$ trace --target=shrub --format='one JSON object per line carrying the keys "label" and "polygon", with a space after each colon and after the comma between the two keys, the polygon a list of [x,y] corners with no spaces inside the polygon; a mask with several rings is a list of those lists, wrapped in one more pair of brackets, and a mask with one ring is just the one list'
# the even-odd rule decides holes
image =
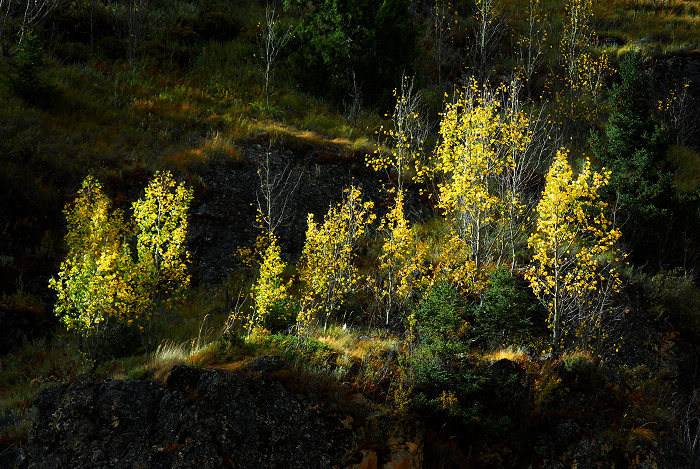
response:
{"label": "shrub", "polygon": [[499,267],[490,274],[490,287],[483,292],[481,304],[476,307],[473,334],[480,344],[489,348],[505,345],[508,340],[519,334],[527,333],[532,327],[532,316],[537,306],[536,300],[518,287],[516,280],[507,268]]}
{"label": "shrub", "polygon": [[679,269],[669,270],[664,270],[651,277],[642,277],[643,286],[650,298],[651,307],[653,312],[660,316],[665,315],[670,318],[682,333],[694,341],[700,336],[700,297],[700,290],[691,275],[685,274]]}
{"label": "shrub", "polygon": [[57,89],[44,78],[45,68],[43,44],[37,35],[31,29],[25,35],[16,54],[11,61],[13,72],[10,77],[10,84],[15,93],[33,106],[50,107],[54,102],[57,95]]}
{"label": "shrub", "polygon": [[432,343],[453,344],[467,338],[468,325],[465,319],[465,310],[455,287],[446,281],[440,281],[432,286],[425,293],[423,298],[411,309],[415,318],[419,341],[423,344]]}
{"label": "shrub", "polygon": [[409,69],[415,54],[415,34],[407,1],[403,0],[357,0],[353,2],[334,0],[284,0],[286,10],[299,13],[300,23],[295,32],[298,39],[293,47],[297,50],[290,55],[289,66],[299,82],[306,88],[340,100],[344,98],[354,82],[363,85],[362,94],[383,106],[388,105],[393,100],[389,91],[389,85],[398,82],[402,69]]}
{"label": "shrub", "polygon": [[[419,410],[442,410],[453,416],[467,417],[467,412],[459,403],[459,399],[480,389],[483,384],[483,376],[474,370],[463,359],[469,339],[464,303],[453,284],[442,281],[430,286],[418,303],[413,305],[408,321],[408,338],[402,350],[404,354],[399,357],[402,383],[398,383],[398,389],[404,394],[413,394],[412,405]],[[445,396],[449,396],[448,405]]]}

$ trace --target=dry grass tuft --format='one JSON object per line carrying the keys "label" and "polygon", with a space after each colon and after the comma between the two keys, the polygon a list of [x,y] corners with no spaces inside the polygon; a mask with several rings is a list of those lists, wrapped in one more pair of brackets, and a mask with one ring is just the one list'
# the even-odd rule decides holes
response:
{"label": "dry grass tuft", "polygon": [[320,331],[316,339],[341,355],[346,355],[351,358],[361,360],[379,352],[393,350],[399,348],[400,340],[398,337],[378,335],[364,335],[358,336],[355,331],[338,327],[331,327],[326,332]]}
{"label": "dry grass tuft", "polygon": [[483,355],[483,359],[493,362],[505,359],[512,361],[517,361],[524,360],[526,356],[525,352],[517,349],[513,349],[509,347],[509,348],[495,350],[487,354]]}
{"label": "dry grass tuft", "polygon": [[657,441],[657,436],[656,432],[652,429],[644,426],[639,426],[641,427],[633,428],[630,432],[629,439],[632,441],[642,441],[653,444]]}
{"label": "dry grass tuft", "polygon": [[217,354],[213,344],[201,344],[194,341],[180,343],[176,343],[167,341],[160,344],[150,360],[140,368],[131,371],[131,375],[151,376],[156,379],[163,381],[167,376],[171,368],[177,365],[183,364],[195,366],[206,366],[216,361]]}

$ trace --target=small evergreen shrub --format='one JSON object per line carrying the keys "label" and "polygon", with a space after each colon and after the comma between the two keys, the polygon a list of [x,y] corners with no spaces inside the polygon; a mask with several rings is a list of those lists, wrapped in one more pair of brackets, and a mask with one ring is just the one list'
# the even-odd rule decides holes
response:
{"label": "small evergreen shrub", "polygon": [[268,314],[263,321],[263,327],[273,333],[282,333],[286,332],[295,324],[297,316],[299,312],[298,305],[296,305],[286,301],[279,301],[271,306]]}
{"label": "small evergreen shrub", "polygon": [[57,96],[57,88],[48,82],[44,75],[46,69],[44,59],[43,41],[31,30],[26,33],[20,44],[17,52],[11,62],[13,71],[10,77],[10,85],[15,93],[31,105],[39,107],[51,107],[54,103]]}
{"label": "small evergreen shrub", "polygon": [[508,269],[504,267],[499,267],[490,274],[490,287],[483,292],[481,304],[476,306],[474,313],[475,318],[473,330],[473,334],[480,345],[490,348],[506,345],[517,335],[527,334],[532,327],[532,316],[537,307],[536,299],[518,287],[516,280]]}
{"label": "small evergreen shrub", "polygon": [[465,311],[463,303],[457,291],[453,285],[445,281],[441,281],[430,287],[425,293],[422,299],[411,309],[415,318],[419,341],[423,345],[440,348],[444,346],[457,345],[466,340],[469,326],[465,318]]}

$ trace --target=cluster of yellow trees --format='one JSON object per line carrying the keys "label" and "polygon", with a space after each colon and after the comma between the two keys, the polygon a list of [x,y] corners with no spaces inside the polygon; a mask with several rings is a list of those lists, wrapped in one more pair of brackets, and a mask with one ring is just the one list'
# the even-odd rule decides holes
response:
{"label": "cluster of yellow trees", "polygon": [[[560,149],[553,158],[540,201],[531,212],[522,201],[527,186],[521,179],[534,169],[521,167],[527,165],[535,123],[509,96],[518,90],[502,87],[494,91],[472,81],[445,109],[439,132],[441,139],[433,158],[426,164],[421,141],[409,139],[409,120],[418,120],[417,112],[401,113],[407,97],[398,93],[395,115],[404,119],[386,134],[393,145],[390,150],[368,156],[368,164],[376,169],[389,171],[397,185],[388,192],[393,202],[376,230],[378,255],[369,275],[363,279],[356,264],[358,241],[375,219],[372,202],[362,202],[360,188],[348,187],[343,200],[329,209],[321,224],[309,215],[306,243],[297,269],[300,285],[297,327],[301,333],[316,324],[326,326],[330,315],[341,307],[350,292],[368,288],[386,324],[390,323],[391,315],[404,308],[415,288],[427,288],[439,280],[447,280],[469,294],[480,295],[488,286],[488,273],[495,265],[504,264],[524,273],[539,301],[550,311],[551,343],[556,351],[566,342],[586,347],[600,345],[606,340],[605,313],[612,311],[612,300],[621,283],[616,266],[624,256],[615,247],[621,233],[610,219],[607,205],[599,196],[600,189],[608,183],[610,173],[592,171],[587,160],[576,176],[569,162],[567,149]],[[405,217],[405,181],[410,173],[414,179],[437,179],[438,199],[448,230],[435,247],[420,239]],[[289,300],[288,285],[282,282],[283,265],[274,237],[265,252],[253,290],[253,307],[248,324],[248,332],[266,333],[261,326],[271,301]],[[531,262],[518,266],[515,251],[527,247],[532,251]],[[532,218],[529,238],[525,219]]]}
{"label": "cluster of yellow trees", "polygon": [[136,324],[146,333],[145,338],[150,342],[154,314],[181,298],[189,283],[186,265],[188,254],[184,247],[187,225],[186,216],[193,192],[174,180],[170,172],[159,172],[145,189],[144,197],[133,203],[133,221],[127,222],[121,210],[113,209],[99,182],[90,175],[84,180],[75,200],[65,211],[68,224],[68,233],[65,239],[68,250],[57,277],[51,279],[49,285],[57,294],[55,312],[69,330],[76,332],[86,340],[86,347],[91,356],[97,355],[101,336],[109,327],[119,323]]}
{"label": "cluster of yellow trees", "polygon": [[[376,220],[372,202],[363,201],[360,187],[347,187],[342,201],[332,206],[320,223],[309,213],[305,245],[297,267],[299,286],[297,300],[293,300],[275,231],[283,215],[275,213],[276,179],[270,177],[269,155],[261,183],[263,196],[258,202],[258,221],[262,229],[248,263],[258,272],[251,288],[251,309],[233,320],[240,320],[249,334],[268,334],[266,324],[281,304],[298,304],[297,329],[301,334],[317,324],[326,327],[330,316],[341,308],[350,293],[368,287],[374,302],[373,308],[388,326],[394,313],[405,307],[415,289],[427,288],[439,280],[447,280],[467,294],[480,295],[488,286],[488,272],[495,266],[504,264],[524,273],[535,295],[550,313],[551,345],[557,351],[564,342],[588,345],[605,342],[604,319],[621,284],[616,265],[624,258],[615,247],[621,233],[608,218],[611,212],[598,194],[608,182],[610,173],[592,171],[587,160],[575,176],[564,147],[552,159],[542,196],[537,205],[525,203],[527,182],[539,169],[533,163],[533,144],[539,121],[517,100],[521,88],[517,80],[494,90],[473,80],[455,94],[454,101],[446,104],[439,130],[439,142],[433,155],[424,155],[425,126],[421,120],[419,100],[408,77],[403,77],[392,116],[393,128],[383,132],[390,149],[368,156],[368,165],[379,171],[387,171],[396,185],[389,191],[391,204],[376,228],[378,256],[368,275],[362,275],[356,261],[359,241]],[[68,328],[86,337],[98,336],[110,321],[149,326],[156,312],[180,297],[188,284],[184,243],[187,226],[186,213],[193,194],[168,173],[157,173],[140,200],[133,204],[133,223],[125,223],[123,212],[112,209],[97,180],[87,177],[74,203],[66,209],[68,254],[58,276],[49,283],[58,295],[55,311]],[[607,60],[604,56],[593,59],[587,47],[594,33],[590,28],[591,0],[572,0],[567,3],[567,16],[562,43],[566,111],[575,119],[590,119],[590,99],[596,101]],[[420,239],[405,217],[406,185],[411,179],[415,182],[434,181],[439,208],[448,229],[433,246]],[[516,252],[530,249],[530,262],[524,265]]]}
{"label": "cluster of yellow trees", "polygon": [[[523,185],[513,182],[531,139],[531,122],[523,112],[499,99],[506,89],[491,91],[472,82],[446,109],[440,128],[441,139],[428,173],[438,180],[439,206],[449,228],[437,246],[426,246],[406,219],[404,189],[393,191],[393,203],[377,227],[379,252],[374,272],[364,278],[356,264],[358,242],[376,220],[372,202],[364,201],[359,187],[348,188],[342,201],[331,207],[321,223],[309,214],[305,245],[297,267],[299,282],[297,329],[301,333],[316,325],[327,325],[329,317],[341,308],[350,293],[366,287],[372,292],[376,310],[388,325],[392,315],[405,306],[415,288],[427,288],[439,280],[446,280],[477,296],[488,286],[488,270],[501,263],[524,271],[534,293],[549,311],[553,348],[558,348],[569,333],[584,344],[604,340],[603,315],[611,306],[612,295],[619,290],[620,282],[615,266],[623,256],[615,248],[621,233],[607,217],[607,206],[599,196],[599,189],[608,183],[609,173],[592,171],[588,160],[575,177],[565,149],[558,151],[547,174],[544,192],[533,214],[535,221],[526,245],[533,251],[530,265],[518,266],[514,256],[517,232],[522,238],[524,224]],[[187,224],[186,213],[193,194],[182,184],[177,184],[169,173],[158,173],[146,189],[143,198],[133,204],[133,223],[127,224],[121,211],[113,210],[98,181],[86,177],[74,203],[66,208],[69,252],[57,277],[49,283],[58,295],[55,311],[68,328],[87,338],[97,337],[112,322],[150,326],[155,313],[180,298],[189,281],[186,269],[188,254],[184,246]],[[265,324],[276,307],[293,302],[277,238],[273,231],[260,237],[256,279],[251,288],[252,305],[243,322],[249,334],[267,334]],[[408,141],[393,133],[397,150],[384,157],[381,168],[404,165]],[[413,177],[425,177],[425,159],[418,154],[414,162]]]}

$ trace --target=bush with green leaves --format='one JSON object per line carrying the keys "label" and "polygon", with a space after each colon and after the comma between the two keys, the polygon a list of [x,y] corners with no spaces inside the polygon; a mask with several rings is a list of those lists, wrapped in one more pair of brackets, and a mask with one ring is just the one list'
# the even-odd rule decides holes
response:
{"label": "bush with green leaves", "polygon": [[296,41],[290,63],[298,81],[311,90],[341,99],[346,98],[354,80],[364,96],[376,102],[378,97],[383,97],[388,105],[392,97],[388,91],[400,78],[403,69],[409,69],[415,58],[415,34],[407,0],[358,0],[350,2],[341,0],[284,0],[285,10],[299,18],[299,25],[295,31]]}
{"label": "bush with green leaves", "polygon": [[[401,386],[412,388],[414,394],[414,404],[420,407],[424,404],[438,408],[444,404],[444,392],[451,392],[449,400],[455,400],[454,395],[465,395],[471,393],[479,386],[477,377],[467,362],[463,360],[469,341],[465,304],[454,286],[448,282],[442,281],[429,287],[418,302],[412,306],[407,322],[409,335],[403,355],[399,357],[399,363],[403,370],[402,377],[411,381]],[[452,413],[461,414],[454,407]]]}
{"label": "bush with green leaves", "polygon": [[419,344],[428,345],[439,347],[458,348],[467,343],[469,326],[466,320],[466,312],[464,303],[457,290],[453,285],[445,281],[440,281],[429,288],[418,302],[414,304],[411,311],[415,319]]}
{"label": "bush with green leaves", "polygon": [[664,316],[670,319],[682,333],[695,342],[700,341],[700,289],[694,276],[679,269],[663,270],[652,276],[641,274],[635,278],[637,284],[641,286],[644,294],[648,298],[651,313],[659,317]]}
{"label": "bush with green leaves", "polygon": [[18,46],[17,52],[11,60],[12,72],[10,76],[10,84],[14,92],[28,103],[35,106],[44,107],[52,107],[57,96],[57,88],[48,81],[45,75],[46,69],[42,40],[31,30],[25,34]]}
{"label": "bush with green leaves", "polygon": [[511,274],[510,270],[504,267],[498,267],[489,274],[489,286],[482,294],[481,303],[474,306],[474,320],[472,333],[479,345],[488,348],[493,348],[506,345],[519,335],[527,334],[532,329],[532,317],[538,306],[537,300],[518,286],[516,278]]}

